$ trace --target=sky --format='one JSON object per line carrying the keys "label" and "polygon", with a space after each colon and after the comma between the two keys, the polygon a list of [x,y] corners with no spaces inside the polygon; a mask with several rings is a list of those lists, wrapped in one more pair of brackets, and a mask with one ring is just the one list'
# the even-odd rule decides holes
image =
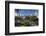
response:
{"label": "sky", "polygon": [[[38,10],[34,9],[15,9],[15,12],[19,14],[24,14],[26,16],[33,14],[31,15],[38,15]],[[37,14],[35,14],[35,13],[36,13]]]}

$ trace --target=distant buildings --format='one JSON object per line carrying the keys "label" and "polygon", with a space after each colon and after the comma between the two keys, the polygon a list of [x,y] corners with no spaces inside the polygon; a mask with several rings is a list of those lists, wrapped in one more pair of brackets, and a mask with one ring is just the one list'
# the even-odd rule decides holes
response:
{"label": "distant buildings", "polygon": [[[33,14],[28,14],[30,15],[26,14],[28,16],[38,16],[38,13],[36,12]],[[15,13],[15,16],[26,16],[23,14],[19,13]]]}
{"label": "distant buildings", "polygon": [[38,16],[38,10],[27,10],[21,9],[23,10],[17,9],[15,11],[15,16]]}

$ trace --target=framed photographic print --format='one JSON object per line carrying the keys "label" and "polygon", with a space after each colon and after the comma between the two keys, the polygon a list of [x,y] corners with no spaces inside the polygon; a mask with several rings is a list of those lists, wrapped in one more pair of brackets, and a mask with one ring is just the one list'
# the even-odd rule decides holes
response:
{"label": "framed photographic print", "polygon": [[26,2],[14,1],[5,1],[5,35],[14,35],[23,34],[27,34],[40,33],[44,33],[45,31],[45,4],[43,3],[31,2]]}

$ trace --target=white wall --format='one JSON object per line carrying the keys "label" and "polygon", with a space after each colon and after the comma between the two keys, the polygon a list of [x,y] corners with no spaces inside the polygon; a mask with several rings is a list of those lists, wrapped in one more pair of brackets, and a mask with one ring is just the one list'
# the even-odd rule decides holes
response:
{"label": "white wall", "polygon": [[[0,36],[5,36],[4,34],[5,34],[5,0],[0,0]],[[14,35],[14,36],[46,36],[46,33],[41,33],[41,34],[24,34],[24,35]],[[46,3],[46,0],[16,0],[16,1],[28,1],[28,2],[43,2]],[[46,12],[45,12],[45,18],[46,18]],[[12,34],[11,36],[13,36]],[[46,4],[45,5],[46,6]],[[45,8],[46,9],[46,7]],[[46,21],[46,19],[45,20]],[[46,23],[45,24],[46,24]],[[46,26],[46,25],[45,25]],[[45,32],[46,32],[46,31]]]}

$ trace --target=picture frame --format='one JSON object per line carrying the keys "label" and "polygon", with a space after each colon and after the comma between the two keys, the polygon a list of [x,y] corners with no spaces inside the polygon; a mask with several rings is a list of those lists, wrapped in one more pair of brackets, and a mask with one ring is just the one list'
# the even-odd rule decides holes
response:
{"label": "picture frame", "polygon": [[[40,3],[40,2],[20,2],[20,1],[5,1],[5,35],[20,35],[20,34],[37,34],[37,33],[45,33],[45,3]],[[41,22],[42,24],[40,25],[42,27],[37,31],[37,30],[34,31],[32,28],[31,33],[30,30],[29,31],[27,30],[27,31],[25,30],[26,28],[22,28],[22,27],[21,28],[23,29],[22,31],[20,29],[17,28],[18,30],[10,30],[13,29],[13,27],[10,28],[10,24],[12,27],[11,22],[12,20],[10,21],[10,19],[14,19],[10,17],[11,9],[17,10],[13,8],[16,8],[16,7],[20,10],[20,8],[22,9],[21,6],[18,7],[17,6],[21,4],[22,6],[24,6],[24,8],[23,8],[25,10],[25,7],[27,9],[29,8],[30,9],[30,5],[31,7],[34,7],[33,9],[35,9],[35,8],[37,9],[36,7],[38,6],[39,7],[40,4],[43,7],[41,9],[42,12],[40,14],[42,13],[42,15],[41,16],[39,15],[40,18],[42,19],[42,22]],[[30,29],[30,27],[27,27],[27,29],[29,28]],[[33,28],[36,29],[36,28],[33,27],[32,25]],[[14,26],[14,28],[17,26]],[[27,8],[27,6],[29,7]],[[18,30],[20,30],[19,32]],[[12,5],[12,8],[11,8]],[[33,6],[36,6],[36,7]],[[17,5],[17,4],[19,4]],[[42,18],[41,17],[42,16]],[[41,21],[39,20],[39,21]],[[16,5],[15,4],[16,4]],[[17,5],[17,6],[16,6]],[[28,5],[29,5],[29,6]],[[12,11],[13,12],[13,11]],[[29,11],[28,12],[29,12]],[[27,13],[26,13],[27,14]],[[11,15],[12,16],[12,15]],[[14,16],[14,15],[13,15]],[[23,30],[24,30],[24,31]],[[33,31],[32,31],[33,30]],[[26,32],[25,31],[26,31]],[[28,31],[28,32],[27,31]]]}

